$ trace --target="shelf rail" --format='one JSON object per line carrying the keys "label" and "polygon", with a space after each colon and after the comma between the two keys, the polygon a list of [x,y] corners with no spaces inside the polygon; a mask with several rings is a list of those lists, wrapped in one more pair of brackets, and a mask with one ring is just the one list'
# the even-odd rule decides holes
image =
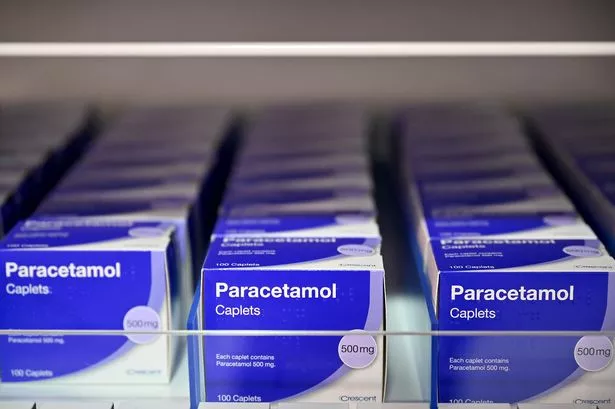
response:
{"label": "shelf rail", "polygon": [[150,57],[154,58],[175,57],[286,57],[294,58],[309,57],[340,58],[360,58],[381,57],[396,58],[419,57],[606,57],[615,56],[615,42],[114,42],[110,43],[96,42],[0,42],[0,57],[69,57],[76,58],[99,57]]}
{"label": "shelf rail", "polygon": [[256,337],[279,336],[336,336],[353,335],[388,336],[433,336],[437,337],[450,336],[512,336],[523,337],[527,336],[552,337],[567,336],[571,337],[594,336],[602,336],[615,337],[615,331],[538,331],[520,330],[512,331],[490,330],[451,330],[429,331],[364,331],[358,332],[350,330],[346,331],[324,330],[106,330],[102,329],[84,330],[56,329],[0,329],[0,336],[50,336],[54,335],[63,336],[107,336],[140,335],[197,336],[237,336]]}

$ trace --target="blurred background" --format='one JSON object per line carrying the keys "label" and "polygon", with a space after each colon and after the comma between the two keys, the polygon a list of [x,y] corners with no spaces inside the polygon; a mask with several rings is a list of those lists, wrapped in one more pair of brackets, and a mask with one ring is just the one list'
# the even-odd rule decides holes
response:
{"label": "blurred background", "polygon": [[[611,57],[538,57],[338,58],[0,58],[0,100],[49,97],[84,98],[110,103],[156,100],[161,102],[195,100],[255,104],[286,101],[357,99],[361,101],[439,100],[482,98],[516,101],[607,98],[615,95],[615,60]],[[63,0],[42,3],[29,0],[0,2],[0,42],[330,42],[405,41],[615,41],[615,4],[607,0],[561,0],[494,2],[489,0],[449,1],[416,1],[386,0],[372,1],[222,0],[197,2],[184,0],[171,2],[154,0],[87,2]]]}

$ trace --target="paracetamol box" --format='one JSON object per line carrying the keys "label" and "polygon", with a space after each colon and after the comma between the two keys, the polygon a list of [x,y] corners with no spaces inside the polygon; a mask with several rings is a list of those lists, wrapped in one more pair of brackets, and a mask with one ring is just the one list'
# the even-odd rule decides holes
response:
{"label": "paracetamol box", "polygon": [[326,199],[322,200],[312,200],[282,203],[245,203],[221,209],[222,211],[221,215],[236,217],[248,217],[278,215],[308,215],[358,213],[367,213],[376,214],[376,205],[371,197],[366,196],[361,198],[354,197]]}
{"label": "paracetamol box", "polygon": [[115,154],[111,155],[93,154],[87,156],[87,165],[94,165],[125,166],[148,165],[176,163],[202,163],[211,161],[214,154],[212,151],[203,153],[197,150],[189,152],[175,152],[167,150],[163,151],[147,151],[136,154],[132,151],[129,155],[128,151],[121,155]]}
{"label": "paracetamol box", "polygon": [[111,192],[116,196],[120,193],[123,198],[133,196],[143,198],[149,197],[160,200],[171,195],[188,197],[194,201],[194,211],[203,213],[197,217],[205,224],[213,224],[214,209],[212,209],[212,195],[217,196],[217,192],[222,182],[223,173],[216,164],[206,161],[184,162],[178,164],[164,164],[141,166],[136,165],[118,166],[79,166],[54,189],[54,193],[70,196],[80,192],[99,192],[105,190]]}
{"label": "paracetamol box", "polygon": [[227,107],[199,106],[195,105],[187,106],[170,106],[150,106],[133,108],[119,119],[114,128],[110,132],[108,136],[122,140],[133,138],[140,139],[145,134],[148,139],[151,137],[164,140],[173,139],[177,140],[194,139],[203,140],[219,134],[220,130],[228,126],[231,116],[231,112]]}
{"label": "paracetamol box", "polygon": [[102,189],[98,190],[85,188],[86,189],[67,192],[55,192],[49,196],[48,201],[59,202],[93,201],[96,200],[124,200],[143,199],[147,200],[180,199],[192,200],[197,201],[200,193],[200,183],[191,181],[183,183],[168,183],[143,187],[137,190],[120,188],[116,189]]}
{"label": "paracetamol box", "polygon": [[465,138],[458,138],[432,141],[428,138],[418,143],[409,143],[404,145],[404,156],[411,158],[432,158],[436,159],[457,158],[467,155],[480,155],[510,153],[522,153],[532,150],[529,146],[528,141],[523,138],[496,138],[491,134],[480,136],[472,136]]}
{"label": "paracetamol box", "polygon": [[376,210],[371,191],[363,189],[354,190],[342,189],[328,189],[326,190],[308,190],[286,191],[251,196],[227,194],[219,212],[219,217],[214,231],[214,235],[258,235],[294,237],[298,236],[343,237],[380,237],[379,230],[376,220]]}
{"label": "paracetamol box", "polygon": [[187,173],[170,174],[162,175],[138,175],[134,178],[126,177],[116,177],[107,173],[96,173],[96,176],[92,178],[80,176],[78,172],[75,173],[64,179],[54,187],[54,192],[59,193],[77,192],[87,190],[110,190],[133,189],[145,188],[155,186],[161,186],[173,184],[200,183],[203,178],[199,175]]}
{"label": "paracetamol box", "polygon": [[202,273],[201,288],[193,307],[194,317],[201,328],[212,330],[303,330],[357,331],[345,336],[301,336],[227,337],[205,336],[196,350],[191,349],[193,400],[200,401],[260,402],[285,401],[316,402],[383,401],[385,355],[383,338],[361,335],[361,331],[376,331],[384,328],[384,276],[381,257],[377,255],[379,243],[363,239],[340,238],[233,238],[227,237],[213,240]]}
{"label": "paracetamol box", "polygon": [[239,185],[252,184],[256,182],[271,180],[292,180],[310,178],[320,178],[324,179],[331,178],[340,178],[352,175],[364,175],[371,178],[370,171],[366,165],[358,165],[350,164],[348,167],[341,163],[340,166],[331,167],[329,168],[301,169],[290,171],[281,172],[275,171],[267,172],[263,172],[253,175],[246,172],[241,174],[237,173],[232,175],[230,182],[235,185]]}
{"label": "paracetamol box", "polygon": [[293,134],[303,135],[306,133],[313,133],[317,131],[327,131],[335,133],[344,130],[356,130],[357,135],[366,129],[369,124],[364,111],[360,109],[353,112],[347,111],[342,113],[333,107],[322,107],[317,112],[312,109],[303,106],[298,108],[290,114],[285,108],[285,112],[280,112],[278,108],[274,108],[268,107],[264,110],[257,113],[250,121],[251,128],[250,135],[266,136],[279,135],[293,131]]}
{"label": "paracetamol box", "polygon": [[[491,192],[486,203],[482,203],[475,197],[470,197],[470,204],[458,203],[456,198],[452,198],[450,203],[443,201],[439,203],[421,203],[417,198],[412,208],[414,223],[417,227],[421,242],[426,244],[429,239],[459,237],[523,238],[546,239],[593,239],[597,236],[577,212],[571,201],[560,193],[527,195],[516,197],[505,192],[498,196]],[[465,194],[460,194],[460,201]]]}
{"label": "paracetamol box", "polygon": [[531,197],[513,199],[509,201],[495,202],[483,204],[465,204],[461,203],[443,204],[428,204],[423,207],[424,213],[432,217],[445,217],[465,215],[507,214],[545,212],[563,213],[568,212],[574,212],[575,208],[568,198],[559,193],[554,195],[538,195]]}
{"label": "paracetamol box", "polygon": [[293,180],[269,180],[251,184],[244,184],[237,186],[233,184],[227,188],[228,194],[238,197],[256,197],[263,195],[286,192],[291,192],[315,190],[334,190],[338,189],[357,190],[364,190],[368,191],[372,189],[373,185],[372,179],[361,174],[357,175],[352,174],[350,175],[335,176],[328,178],[308,178]]}
{"label": "paracetamol box", "polygon": [[279,190],[267,191],[262,194],[245,194],[241,189],[242,184],[233,184],[234,188],[225,195],[221,208],[224,209],[243,204],[279,204],[299,202],[320,201],[324,200],[356,198],[357,200],[372,199],[372,193],[370,189],[362,188],[349,188],[315,189]]}
{"label": "paracetamol box", "polygon": [[282,158],[287,155],[320,155],[334,153],[366,152],[367,138],[363,138],[355,135],[344,137],[331,137],[331,135],[326,135],[321,138],[310,137],[308,142],[297,142],[295,138],[285,136],[288,138],[278,138],[271,140],[260,138],[251,138],[248,136],[241,152],[241,157],[245,159],[251,160],[274,157]]}
{"label": "paracetamol box", "polygon": [[537,201],[522,201],[508,205],[501,205],[471,206],[463,208],[458,208],[459,212],[451,211],[430,214],[431,210],[423,207],[415,196],[411,196],[413,204],[411,208],[411,216],[417,245],[424,261],[433,257],[432,250],[434,240],[457,239],[508,240],[554,240],[559,239],[596,240],[596,235],[574,209],[567,198],[560,202],[542,201],[542,208]]}
{"label": "paracetamol box", "polygon": [[425,239],[474,237],[497,238],[525,238],[562,239],[591,239],[596,237],[594,232],[576,212],[541,212],[537,211],[524,213],[490,214],[462,216],[436,217],[426,218],[423,226]]}
{"label": "paracetamol box", "polygon": [[239,177],[245,175],[250,175],[252,176],[270,174],[279,174],[300,171],[322,169],[329,169],[337,167],[369,167],[369,162],[368,157],[363,153],[344,153],[342,154],[320,155],[313,155],[303,158],[292,157],[282,160],[270,160],[272,159],[238,161],[233,171],[233,177]]}
{"label": "paracetamol box", "polygon": [[192,154],[179,154],[167,153],[166,155],[154,156],[137,155],[129,156],[105,157],[87,156],[80,162],[77,165],[79,169],[91,171],[102,171],[114,168],[121,168],[152,167],[158,166],[172,168],[173,166],[182,167],[192,166],[198,169],[205,165],[210,165],[215,162],[215,155],[211,154],[202,154],[198,153]]}
{"label": "paracetamol box", "polygon": [[[484,218],[490,216],[497,219],[508,216],[517,216],[517,222],[524,216],[528,219],[527,223],[522,223],[519,228],[540,227],[548,227],[553,230],[554,235],[556,230],[565,230],[581,228],[586,231],[588,227],[582,228],[583,222],[579,226],[580,217],[570,218],[566,215],[576,214],[572,203],[557,187],[535,189],[521,189],[517,191],[499,191],[475,193],[467,192],[449,196],[445,195],[423,195],[422,200],[422,209],[424,216],[428,223],[434,220],[456,220],[460,223],[463,218],[469,221],[476,220],[476,216]],[[535,218],[533,222],[529,222],[529,218]],[[550,213],[553,217],[549,218]]]}
{"label": "paracetamol box", "polygon": [[[0,244],[1,263],[0,284],[3,301],[0,313],[0,327],[6,329],[162,331],[181,326],[178,304],[181,275],[176,272],[175,257],[171,239],[173,226],[169,224],[98,219],[56,220],[28,220],[18,224]],[[110,336],[68,336],[50,334],[46,335],[10,335],[1,337],[0,364],[3,382],[44,381],[48,383],[162,383],[170,380],[176,346],[171,337],[141,334]]]}
{"label": "paracetamol box", "polygon": [[540,165],[531,165],[525,166],[512,167],[506,166],[486,167],[481,169],[469,170],[469,169],[457,172],[451,171],[418,172],[410,172],[417,182],[447,182],[464,181],[485,178],[502,178],[525,177],[545,170]]}
{"label": "paracetamol box", "polygon": [[[585,144],[578,143],[574,144],[566,143],[565,139],[559,143],[568,147],[574,155],[575,157],[583,159],[589,159],[593,157],[605,155],[611,155],[615,154],[615,141],[612,140],[612,132],[609,134],[611,137],[597,140],[589,140],[585,139]],[[578,138],[582,139],[585,135],[580,131]]]}
{"label": "paracetamol box", "polygon": [[[194,232],[199,231],[199,224],[204,217],[201,210],[201,204],[202,190],[200,182],[191,181],[182,183],[168,183],[157,185],[142,186],[137,189],[133,189],[129,187],[122,187],[108,189],[104,188],[99,189],[87,188],[81,190],[67,191],[57,191],[52,194],[46,199],[46,203],[74,205],[100,202],[103,203],[131,203],[137,201],[156,203],[156,207],[164,207],[167,202],[170,208],[175,208],[177,203],[189,203],[191,207],[189,220],[195,221]],[[201,236],[200,232],[196,236]],[[183,230],[179,226],[178,229]]]}
{"label": "paracetamol box", "polygon": [[598,179],[608,179],[609,175],[613,173],[615,166],[612,158],[604,159],[601,160],[597,158],[591,158],[588,160],[574,160],[575,164],[579,171],[583,172],[586,175],[593,180]]}
{"label": "paracetamol box", "polygon": [[189,180],[205,179],[208,171],[213,165],[209,162],[187,163],[166,165],[158,164],[143,166],[106,166],[90,165],[83,162],[74,167],[72,172],[62,180],[62,185],[66,186],[70,184],[83,185],[87,185],[88,180],[96,183],[100,181],[117,180],[119,183],[127,181],[132,181],[150,178],[166,179],[179,178],[185,178]]}
{"label": "paracetamol box", "polygon": [[426,181],[417,183],[420,195],[446,195],[453,196],[466,193],[477,194],[485,192],[504,192],[530,188],[545,188],[557,186],[554,180],[545,170],[539,172],[529,173],[516,177],[485,178],[469,179],[471,180],[449,182],[447,181],[435,181],[437,182]]}
{"label": "paracetamol box", "polygon": [[551,185],[533,186],[526,186],[515,189],[499,189],[476,191],[469,190],[461,192],[435,191],[431,191],[419,188],[422,202],[425,208],[438,208],[464,206],[472,206],[493,205],[545,198],[561,197],[565,198],[561,190],[556,186],[552,184]]}
{"label": "paracetamol box", "polygon": [[[555,331],[613,331],[615,324],[610,310],[613,296],[612,282],[615,278],[615,263],[598,240],[526,240],[452,239],[432,241],[433,258],[427,258],[426,268],[431,283],[440,330]],[[577,403],[597,401],[607,403],[615,399],[615,369],[610,363],[613,352],[612,340],[605,336],[536,336],[467,336],[441,337],[438,342],[438,400],[444,402],[500,402],[504,403],[527,402]]]}
{"label": "paracetamol box", "polygon": [[175,241],[182,273],[185,278],[182,282],[181,294],[185,297],[189,297],[193,290],[193,277],[200,267],[194,267],[201,263],[203,255],[203,241],[198,214],[194,209],[194,201],[183,198],[169,198],[151,199],[138,198],[118,200],[110,199],[95,198],[91,200],[57,200],[47,200],[35,211],[34,218],[46,218],[50,217],[78,219],[86,218],[93,220],[106,219],[166,223],[170,223],[176,228]]}
{"label": "paracetamol box", "polygon": [[135,150],[139,150],[139,155],[148,156],[158,156],[165,152],[170,155],[179,155],[183,153],[189,156],[193,154],[198,154],[205,155],[214,152],[217,148],[220,139],[223,134],[221,131],[221,135],[214,139],[205,139],[201,142],[195,141],[185,141],[172,139],[155,141],[152,145],[143,143],[147,140],[147,133],[140,138],[116,139],[102,138],[88,150],[91,155],[110,157],[116,155],[120,157],[130,155]]}
{"label": "paracetamol box", "polygon": [[189,180],[165,181],[158,183],[142,183],[143,181],[123,180],[119,180],[115,185],[109,181],[103,180],[94,181],[91,185],[77,185],[61,186],[57,189],[47,198],[46,202],[65,204],[76,203],[92,203],[97,201],[106,202],[129,202],[137,200],[154,202],[164,206],[165,201],[170,203],[183,202],[192,203],[191,219],[198,223],[204,220],[202,201],[205,194],[202,180]]}
{"label": "paracetamol box", "polygon": [[[231,183],[251,183],[255,181],[261,181],[287,179],[322,178],[328,178],[354,175],[356,176],[361,175],[367,178],[371,178],[371,169],[365,158],[345,160],[343,156],[338,163],[333,163],[326,165],[320,165],[314,162],[313,166],[279,167],[281,168],[270,166],[279,160],[272,156],[265,165],[261,165],[260,161],[254,165],[255,173],[248,172],[249,166],[244,165],[244,169],[234,170],[231,175]],[[300,161],[302,157],[295,157],[291,155],[285,155],[283,160],[287,161],[294,158]],[[243,158],[238,159],[240,162]]]}
{"label": "paracetamol box", "polygon": [[214,236],[260,236],[299,237],[380,237],[380,230],[374,213],[339,213],[306,214],[277,214],[236,217],[223,215],[219,217],[214,230]]}
{"label": "paracetamol box", "polygon": [[408,152],[407,157],[411,159],[410,163],[413,168],[430,170],[436,168],[445,168],[445,163],[450,162],[452,170],[459,166],[460,170],[468,166],[478,166],[482,163],[488,163],[498,158],[505,160],[516,160],[515,158],[523,157],[536,159],[536,155],[527,144],[527,142],[522,142],[527,145],[511,146],[494,144],[487,142],[481,145],[480,141],[476,141],[477,146],[473,148],[472,141],[466,141],[466,144],[460,144],[459,149],[456,149],[456,144],[451,145],[443,147],[438,151],[432,151],[423,146],[424,152],[419,151],[417,152],[412,149],[412,144],[405,148]]}
{"label": "paracetamol box", "polygon": [[419,163],[411,162],[412,174],[419,180],[459,180],[476,178],[482,175],[488,176],[493,173],[496,174],[516,170],[527,173],[528,171],[535,172],[543,168],[537,158],[533,156],[525,154],[516,154],[514,155],[505,155],[493,156],[480,160],[474,160],[470,159],[466,160],[450,161],[435,161]]}

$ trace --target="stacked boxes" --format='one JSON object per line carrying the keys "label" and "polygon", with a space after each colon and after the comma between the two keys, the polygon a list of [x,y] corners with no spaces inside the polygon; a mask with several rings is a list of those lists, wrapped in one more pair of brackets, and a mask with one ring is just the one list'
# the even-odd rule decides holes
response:
{"label": "stacked boxes", "polygon": [[219,160],[218,151],[231,122],[228,110],[209,108],[151,108],[129,114],[112,128],[101,135],[89,152],[60,183],[38,209],[35,216],[107,218],[166,222],[174,225],[177,230],[178,249],[184,286],[182,293],[189,300],[193,291],[193,275],[199,271],[204,255],[207,234],[204,230],[212,216],[207,208],[208,203],[215,201],[212,187],[217,176],[215,170]]}
{"label": "stacked boxes", "polygon": [[0,222],[0,234],[5,233],[21,218],[28,216],[67,168],[81,153],[92,137],[92,115],[88,108],[82,105],[42,104],[22,104],[3,107],[0,114],[0,182],[2,214]]}
{"label": "stacked boxes", "polygon": [[[527,143],[516,121],[496,108],[476,106],[458,107],[453,105],[410,109],[401,121],[402,181],[409,210],[408,219],[416,232],[419,266],[425,274],[437,318],[436,327],[441,330],[522,330],[539,331],[562,330],[593,331],[614,328],[607,306],[615,265],[593,232],[583,221],[570,201],[551,178]],[[598,375],[591,372],[605,368],[613,348],[606,337],[528,337],[444,336],[437,340],[435,347],[436,392],[439,402],[512,402],[527,401],[562,403],[612,399],[614,375],[607,370]],[[604,355],[601,362],[593,364],[588,354],[600,350]]]}
{"label": "stacked boxes", "polygon": [[279,111],[276,116],[275,109],[255,120],[247,134],[242,148],[236,161],[220,212],[215,232],[216,236],[246,235],[379,237],[374,199],[372,193],[372,181],[367,147],[369,123],[363,112],[351,109],[335,112],[302,109]]}
{"label": "stacked boxes", "polygon": [[[375,331],[384,329],[384,277],[369,160],[366,147],[369,124],[364,112],[352,109],[299,107],[265,111],[252,122],[239,153],[219,213],[219,218],[202,273],[200,289],[195,299],[191,316],[193,328],[212,330],[290,330]],[[239,402],[265,402],[296,399],[302,402],[382,401],[385,352],[382,337],[352,335],[348,336],[251,337],[207,336],[194,342],[190,349],[193,407],[201,401]]]}
{"label": "stacked boxes", "polygon": [[[29,223],[86,223],[88,230],[79,229],[80,246],[69,240],[71,250],[89,250],[92,245],[114,245],[115,257],[131,250],[134,237],[161,236],[161,229],[172,242],[155,246],[164,249],[165,258],[152,263],[125,261],[121,279],[104,281],[122,286],[118,291],[108,288],[116,313],[90,317],[88,307],[81,308],[81,295],[89,293],[86,280],[64,280],[71,285],[61,292],[50,289],[50,295],[44,298],[45,302],[77,311],[62,321],[57,321],[73,329],[94,328],[106,330],[139,329],[137,323],[142,322],[146,329],[180,329],[184,327],[190,301],[194,293],[194,277],[200,269],[207,240],[206,226],[215,216],[207,213],[209,204],[216,201],[217,194],[212,187],[217,184],[218,151],[225,141],[224,137],[231,123],[228,110],[208,108],[151,108],[129,114],[98,138],[97,142],[48,196],[30,219]],[[81,376],[63,377],[57,381],[81,382],[142,383],[169,381],[175,353],[168,339],[147,341],[148,345],[131,348],[140,343],[131,338],[116,337],[116,348],[104,347],[105,351],[93,358],[83,358],[89,363],[72,368]],[[55,263],[55,252],[42,252],[35,255],[37,264]],[[34,309],[43,297],[24,297],[22,307]],[[61,348],[55,359],[71,362],[70,350]],[[145,298],[131,298],[127,292],[131,285],[135,293],[151,289]],[[62,264],[80,264],[72,260],[83,256],[70,253]],[[18,369],[27,362],[20,354],[12,364]],[[130,226],[121,231],[110,231],[108,225]],[[144,312],[144,318],[131,316],[133,309]],[[61,242],[43,245],[63,248],[68,245]],[[78,234],[59,229],[57,236]],[[56,373],[51,362],[44,370]],[[96,294],[92,294],[92,302],[100,303]],[[9,381],[34,380],[9,377]],[[11,321],[15,328],[20,328],[19,321]],[[6,278],[14,277],[5,268]],[[133,348],[133,352],[124,355],[125,350]],[[39,355],[49,352],[41,348]],[[87,376],[93,370],[96,376]]]}
{"label": "stacked boxes", "polygon": [[615,167],[615,105],[582,105],[544,108],[535,110],[531,119],[535,130],[534,135],[538,147],[556,174],[567,188],[594,228],[605,242],[611,253],[615,252],[615,188],[612,177]]}

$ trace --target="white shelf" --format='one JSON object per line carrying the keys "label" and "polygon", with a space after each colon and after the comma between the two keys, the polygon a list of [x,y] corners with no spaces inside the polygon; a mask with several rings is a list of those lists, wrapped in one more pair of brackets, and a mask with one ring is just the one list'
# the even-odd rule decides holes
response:
{"label": "white shelf", "polygon": [[0,57],[178,57],[334,57],[368,58],[447,57],[529,57],[535,56],[550,57],[578,57],[615,56],[615,42],[259,42],[126,42],[104,43],[68,43],[0,43]]}
{"label": "white shelf", "polygon": [[493,99],[513,103],[530,101],[608,99],[615,95],[613,72],[615,65],[615,3],[609,0],[560,0],[497,2],[482,0],[427,2],[418,0],[340,1],[214,0],[208,2],[149,0],[124,1],[110,0],[94,5],[72,0],[60,0],[48,6],[26,0],[19,2],[0,2],[0,100],[49,99],[94,100],[111,109],[120,104],[192,102],[219,102],[237,105],[260,105],[268,103],[351,100],[386,102],[464,99]]}

